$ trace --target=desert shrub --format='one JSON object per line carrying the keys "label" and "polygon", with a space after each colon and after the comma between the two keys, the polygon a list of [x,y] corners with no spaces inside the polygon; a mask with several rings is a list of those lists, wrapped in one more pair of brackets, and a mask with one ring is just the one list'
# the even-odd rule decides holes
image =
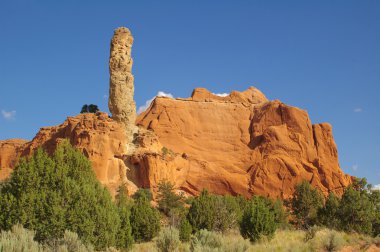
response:
{"label": "desert shrub", "polygon": [[186,242],[190,241],[191,237],[192,229],[192,227],[188,220],[185,218],[183,218],[180,223],[179,228],[179,237],[181,241]]}
{"label": "desert shrub", "polygon": [[241,219],[242,213],[237,202],[235,197],[227,195],[223,196],[214,196],[213,205],[213,209],[214,221],[212,226],[212,230],[222,232],[224,232],[230,229],[237,227],[240,219]]}
{"label": "desert shrub", "polygon": [[43,251],[43,247],[36,241],[34,239],[35,232],[24,228],[19,224],[17,224],[12,227],[10,231],[1,231],[0,238],[0,252],[23,251],[38,252]]}
{"label": "desert shrub", "polygon": [[242,220],[240,224],[240,230],[241,234],[245,239],[249,239],[253,242],[258,240],[264,236],[271,238],[273,235],[277,227],[274,214],[267,205],[264,199],[260,197],[253,197],[249,205],[243,214]]}
{"label": "desert shrub", "polygon": [[311,247],[313,250],[317,251],[321,250],[331,252],[335,251],[339,251],[346,243],[345,238],[344,240],[343,234],[333,230],[323,229],[325,230],[318,231],[316,236],[311,240],[310,239]]}
{"label": "desert shrub", "polygon": [[152,240],[159,233],[160,227],[160,215],[158,211],[150,205],[150,203],[145,197],[141,197],[136,200],[135,204],[132,206],[131,211],[130,222],[132,229],[132,234],[136,242],[146,242]]}
{"label": "desert shrub", "polygon": [[76,233],[66,230],[64,234],[63,238],[61,238],[52,242],[50,242],[50,246],[45,249],[45,251],[50,251],[69,252],[73,251],[78,252],[90,252],[94,251],[93,247],[90,245],[86,245],[81,241]]}
{"label": "desert shrub", "polygon": [[334,232],[332,232],[327,238],[323,246],[324,249],[329,252],[338,251],[342,248],[345,243],[343,237]]}
{"label": "desert shrub", "polygon": [[194,198],[192,201],[191,207],[190,208],[187,217],[194,231],[197,231],[202,229],[211,230],[212,230],[214,219],[214,214],[213,210],[214,208],[213,199],[212,195],[209,194],[207,190],[203,190],[199,196]]}
{"label": "desert shrub", "polygon": [[290,202],[293,214],[295,218],[294,221],[298,227],[307,228],[317,223],[318,213],[319,209],[323,207],[323,197],[321,193],[316,189],[311,186],[309,182],[305,181],[297,185],[294,193],[293,197]]}
{"label": "desert shrub", "polygon": [[317,233],[320,229],[320,227],[319,227],[315,225],[316,226],[309,227],[305,232],[305,236],[304,241],[307,242],[312,239],[314,239]]}
{"label": "desert shrub", "polygon": [[336,229],[340,227],[340,220],[338,212],[339,210],[340,200],[334,193],[330,193],[327,198],[325,204],[322,208],[319,209],[318,214],[318,222],[325,226],[329,228]]}
{"label": "desert shrub", "polygon": [[244,252],[248,250],[251,246],[251,244],[249,240],[243,239],[243,237],[241,235],[237,234],[233,235],[224,235],[222,241],[222,246],[219,250],[219,251],[228,252]]}
{"label": "desert shrub", "polygon": [[175,191],[174,184],[168,181],[161,181],[158,185],[157,199],[158,205],[158,209],[168,216],[173,215],[173,211],[180,209],[184,207],[184,199],[183,195],[179,195],[175,193]]}
{"label": "desert shrub", "polygon": [[180,245],[179,235],[179,231],[175,228],[169,227],[171,228],[164,228],[160,233],[158,237],[157,236],[156,244],[158,251],[165,252],[170,252],[177,251],[177,250]]}
{"label": "desert shrub", "polygon": [[219,231],[223,232],[227,230],[237,226],[242,214],[241,209],[235,197],[229,196],[228,195],[224,196],[211,195],[204,189],[199,196],[194,198],[191,202],[191,206],[188,213],[187,217],[194,230],[197,231],[203,229],[210,230]]}
{"label": "desert shrub", "polygon": [[198,252],[205,251],[209,251],[213,249],[219,249],[222,247],[223,239],[220,235],[214,232],[206,230],[202,229],[204,230],[200,230],[192,237],[191,242],[191,250],[194,251]]}
{"label": "desert shrub", "polygon": [[98,182],[88,159],[72,147],[68,141],[62,141],[51,157],[41,149],[37,150],[29,160],[21,159],[9,180],[3,187],[0,194],[0,228],[6,230],[10,229],[14,224],[19,223],[36,232],[36,240],[44,241],[63,237],[65,230],[70,230],[78,234],[82,241],[93,244],[99,249],[115,245],[117,232],[119,228],[120,222],[117,210],[108,191]]}

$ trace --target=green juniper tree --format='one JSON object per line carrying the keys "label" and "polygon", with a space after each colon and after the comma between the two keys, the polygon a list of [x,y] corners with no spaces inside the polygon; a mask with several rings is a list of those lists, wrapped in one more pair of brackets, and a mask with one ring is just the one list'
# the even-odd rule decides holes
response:
{"label": "green juniper tree", "polygon": [[277,228],[277,224],[275,221],[275,215],[274,213],[267,204],[266,200],[261,197],[254,196],[251,200],[248,206],[245,210],[240,224],[240,232],[243,237],[250,239],[250,241],[254,242],[258,240],[262,237],[265,236],[269,238],[273,237],[274,233]]}
{"label": "green juniper tree", "polygon": [[341,224],[340,229],[349,232],[355,231],[361,233],[368,234],[372,234],[372,226],[375,219],[375,209],[369,198],[368,192],[363,190],[355,190],[353,186],[349,186],[345,191],[342,197],[338,211],[340,213],[338,214]]}
{"label": "green juniper tree", "polygon": [[132,228],[132,234],[136,242],[146,242],[152,240],[159,233],[160,229],[160,215],[158,211],[150,205],[150,201],[148,199],[145,194],[141,194],[139,198],[135,202],[131,209],[130,221]]}
{"label": "green juniper tree", "polygon": [[97,248],[103,248],[116,245],[116,237],[120,224],[117,208],[113,203],[109,192],[98,182],[92,169],[91,164],[81,153],[73,148],[68,141],[62,141],[51,157],[41,149],[37,150],[31,158],[21,160],[10,177],[9,181],[5,183],[1,190],[0,197],[0,229],[9,230],[14,224],[19,223],[25,227],[36,232],[36,240],[41,241],[62,237],[66,229],[77,233],[84,242],[93,244]]}
{"label": "green juniper tree", "polygon": [[318,222],[327,227],[333,229],[338,229],[340,226],[340,219],[339,214],[340,200],[334,193],[330,193],[327,198],[324,207],[319,209],[318,214]]}
{"label": "green juniper tree", "polygon": [[133,243],[132,228],[130,222],[131,208],[133,203],[131,199],[129,198],[125,185],[121,185],[118,190],[118,195],[117,193],[116,201],[120,218],[120,227],[119,231],[117,235],[117,247],[119,248],[123,248],[130,249]]}
{"label": "green juniper tree", "polygon": [[293,197],[290,202],[292,210],[294,217],[294,221],[297,226],[303,228],[307,228],[317,223],[317,215],[319,210],[323,205],[323,197],[321,193],[316,189],[311,187],[310,182],[304,181],[299,184],[296,187]]}

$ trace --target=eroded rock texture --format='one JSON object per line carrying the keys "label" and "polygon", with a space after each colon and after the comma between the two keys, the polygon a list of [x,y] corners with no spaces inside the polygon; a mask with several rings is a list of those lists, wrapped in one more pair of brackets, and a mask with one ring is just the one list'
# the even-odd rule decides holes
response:
{"label": "eroded rock texture", "polygon": [[185,99],[156,98],[148,110],[137,118],[138,125],[156,134],[162,146],[169,150],[169,154],[150,152],[137,153],[130,158],[135,167],[130,168],[140,174],[138,186],[155,187],[160,180],[170,180],[182,190],[190,194],[198,194],[204,187],[217,194],[241,194],[247,196],[255,194],[273,197],[288,198],[293,193],[295,185],[305,179],[321,190],[326,194],[331,191],[341,195],[344,188],[351,183],[351,177],[344,175],[339,166],[336,146],[332,136],[332,130],[329,124],[312,125],[306,111],[286,105],[278,101],[268,101],[260,91],[252,87],[243,92],[233,92],[227,97],[215,96],[205,89],[195,89],[191,98]]}
{"label": "eroded rock texture", "polygon": [[22,139],[11,139],[7,140],[1,140],[0,143],[0,181],[6,179],[11,173],[22,153],[24,146],[27,141]]}
{"label": "eroded rock texture", "polygon": [[126,28],[122,27],[115,30],[111,43],[109,66],[110,77],[109,100],[109,109],[112,114],[113,119],[124,124],[126,129],[126,136],[129,141],[132,141],[133,135],[137,130],[135,126],[136,112],[136,108],[134,100],[134,78],[132,74],[132,67],[133,61],[131,57],[131,52],[133,41],[132,33]]}
{"label": "eroded rock texture", "polygon": [[[98,112],[97,114],[88,113],[78,115],[74,117],[68,117],[66,121],[61,125],[41,128],[33,140],[29,142],[17,140],[6,140],[0,142],[0,152],[1,178],[7,177],[10,173],[8,171],[14,168],[20,156],[29,157],[37,148],[41,147],[49,153],[53,153],[56,148],[58,143],[64,139],[69,139],[70,143],[82,152],[91,162],[95,173],[98,180],[108,188],[114,196],[120,184],[125,184],[128,188],[130,192],[134,192],[136,189],[135,185],[128,180],[126,176],[127,168],[121,157],[127,152],[126,147],[127,140],[125,136],[125,129],[123,125],[113,120],[105,113]],[[3,169],[6,171],[4,174]]]}
{"label": "eroded rock texture", "polygon": [[197,195],[204,187],[215,194],[241,194],[249,197],[255,194],[273,197],[288,198],[293,193],[295,185],[305,179],[326,194],[332,191],[340,195],[353,179],[342,172],[339,165],[336,146],[333,138],[331,125],[327,123],[312,125],[306,111],[286,105],[279,101],[268,101],[262,93],[253,87],[243,92],[232,92],[229,96],[223,97],[216,96],[205,89],[195,89],[191,98],[183,99],[173,99],[165,97],[157,97],[148,109],[137,118],[137,125],[141,128],[134,142],[136,148],[132,154],[127,151],[128,140],[125,133],[124,125],[109,118],[106,113],[82,114],[75,117],[69,117],[62,125],[42,128],[33,140],[27,143],[19,140],[0,141],[0,162],[3,173],[2,178],[8,175],[20,156],[30,155],[32,151],[41,146],[50,152],[54,150],[58,142],[67,137],[76,148],[81,150],[92,162],[97,178],[115,194],[118,185],[126,183],[131,193],[138,187],[148,187],[156,191],[159,181],[168,180],[176,184],[179,189],[190,195]]}

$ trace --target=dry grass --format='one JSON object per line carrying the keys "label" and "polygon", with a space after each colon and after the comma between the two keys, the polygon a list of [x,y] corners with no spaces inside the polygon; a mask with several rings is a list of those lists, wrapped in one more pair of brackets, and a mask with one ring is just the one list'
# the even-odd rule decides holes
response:
{"label": "dry grass", "polygon": [[[321,229],[316,232],[315,236],[307,241],[305,241],[306,232],[298,230],[278,230],[272,240],[262,239],[254,244],[253,244],[241,237],[237,231],[232,232],[225,234],[216,234],[217,236],[221,236],[222,243],[221,247],[213,248],[205,246],[198,247],[193,251],[232,252],[240,252],[244,251],[251,252],[309,252],[314,251],[318,252],[331,251],[340,251],[344,252],[359,251],[380,251],[380,238],[373,238],[368,236],[357,234],[349,234],[332,230],[325,229]],[[132,251],[151,252],[158,251],[154,240],[152,242],[134,245]],[[181,252],[190,251],[190,244],[184,242],[177,251]]]}

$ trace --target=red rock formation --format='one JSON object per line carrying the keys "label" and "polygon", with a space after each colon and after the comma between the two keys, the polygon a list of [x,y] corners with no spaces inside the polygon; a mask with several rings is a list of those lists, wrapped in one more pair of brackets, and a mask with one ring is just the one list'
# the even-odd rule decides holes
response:
{"label": "red rock formation", "polygon": [[[99,181],[108,187],[113,195],[121,183],[126,183],[132,193],[136,189],[133,183],[129,182],[126,177],[126,167],[122,159],[122,155],[126,152],[126,142],[125,129],[122,125],[109,118],[107,114],[98,112],[97,114],[86,113],[73,117],[68,117],[66,121],[62,124],[57,126],[40,128],[41,129],[31,142],[9,140],[0,142],[0,159],[1,168],[14,168],[17,160],[20,156],[28,156],[35,150],[40,147],[44,148],[49,153],[53,153],[58,143],[64,139],[69,139],[72,145],[83,152],[90,160],[93,166],[96,175]],[[9,173],[2,173],[2,178],[6,177]]]}
{"label": "red rock formation", "polygon": [[242,194],[248,196],[254,194],[287,198],[293,193],[295,185],[305,178],[325,193],[332,191],[341,194],[343,190],[351,181],[351,177],[344,175],[339,166],[336,147],[332,135],[331,125],[325,124],[311,125],[307,112],[297,108],[288,106],[278,101],[268,101],[262,93],[253,87],[243,92],[232,92],[228,97],[218,97],[203,89],[195,89],[190,99],[173,99],[160,97],[156,98],[148,110],[137,118],[137,125],[155,133],[162,145],[174,152],[170,158],[152,153],[145,153],[132,156],[131,161],[137,168],[142,186],[155,186],[161,180],[166,179],[176,183],[179,188],[191,194],[198,194],[204,187],[217,194]]}
{"label": "red rock formation", "polygon": [[4,140],[0,141],[0,181],[6,179],[11,173],[18,160],[19,159],[23,149],[24,144],[28,141],[20,139],[10,139],[8,140]]}
{"label": "red rock formation", "polygon": [[278,101],[270,101],[259,91],[252,87],[243,92],[233,92],[225,97],[216,96],[205,89],[195,89],[191,97],[186,99],[173,99],[165,97],[157,97],[148,109],[137,118],[139,133],[134,139],[135,151],[131,155],[126,148],[129,143],[124,125],[109,118],[106,113],[84,114],[69,118],[59,126],[42,128],[33,140],[26,143],[21,140],[0,141],[0,160],[2,180],[8,175],[20,156],[30,155],[32,151],[41,146],[50,152],[54,150],[58,142],[66,137],[91,160],[97,177],[114,194],[121,183],[126,183],[132,193],[137,187],[151,187],[154,191],[161,180],[169,180],[176,184],[179,189],[191,195],[197,195],[204,187],[216,194],[241,194],[247,196],[254,194],[276,197],[290,197],[296,184],[305,179],[325,193],[332,191],[341,194],[344,187],[351,183],[351,177],[343,174],[339,166],[336,146],[333,139],[331,126],[327,123],[312,125],[306,111],[286,105]]}

